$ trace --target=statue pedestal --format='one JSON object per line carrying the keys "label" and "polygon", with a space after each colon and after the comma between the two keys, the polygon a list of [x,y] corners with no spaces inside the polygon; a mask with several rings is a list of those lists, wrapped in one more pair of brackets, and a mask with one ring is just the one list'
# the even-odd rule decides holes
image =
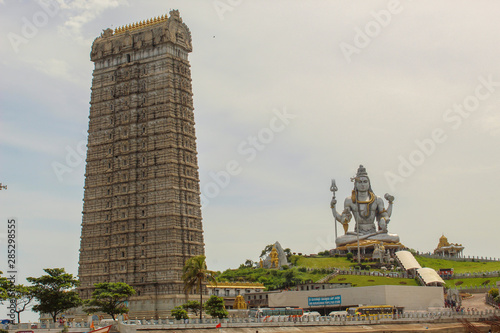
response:
{"label": "statue pedestal", "polygon": [[[375,249],[380,246],[384,246],[385,250],[389,250],[392,255],[397,251],[406,248],[404,245],[399,242],[384,242],[376,240],[360,240],[359,244],[360,250],[360,254],[363,256],[369,257],[371,258]],[[351,243],[345,244],[333,250],[337,253],[346,253],[350,252],[353,253],[357,253],[358,245],[357,241]]]}

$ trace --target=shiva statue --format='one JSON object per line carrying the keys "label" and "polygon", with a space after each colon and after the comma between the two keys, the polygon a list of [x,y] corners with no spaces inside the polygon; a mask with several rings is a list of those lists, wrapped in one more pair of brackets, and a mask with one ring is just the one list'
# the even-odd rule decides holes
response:
{"label": "shiva statue", "polygon": [[[388,226],[392,212],[394,196],[387,194],[383,197],[388,201],[388,206],[385,210],[383,199],[375,195],[372,190],[369,177],[364,167],[360,164],[356,176],[350,179],[354,182],[354,188],[351,196],[346,198],[344,204],[344,209],[341,215],[338,213],[335,206],[337,202],[335,196],[336,186],[333,179],[331,188],[333,195],[331,206],[332,212],[335,220],[342,224],[345,234],[336,238],[336,243],[337,247],[356,242],[359,240],[371,240],[392,243],[399,243],[399,235],[388,233]],[[348,231],[349,223],[352,217],[354,217],[355,223],[354,231]],[[377,226],[375,224],[376,220]]]}

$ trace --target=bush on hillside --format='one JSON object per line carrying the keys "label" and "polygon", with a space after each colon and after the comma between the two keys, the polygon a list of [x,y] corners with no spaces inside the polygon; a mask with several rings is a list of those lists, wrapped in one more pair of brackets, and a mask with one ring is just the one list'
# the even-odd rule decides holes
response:
{"label": "bush on hillside", "polygon": [[499,296],[499,289],[497,288],[491,288],[488,292],[489,296],[493,297],[491,298],[497,298],[495,297]]}

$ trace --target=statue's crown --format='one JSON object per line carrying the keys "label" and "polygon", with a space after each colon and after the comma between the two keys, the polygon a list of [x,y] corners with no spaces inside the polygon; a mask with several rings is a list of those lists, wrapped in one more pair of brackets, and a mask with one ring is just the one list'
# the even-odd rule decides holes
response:
{"label": "statue's crown", "polygon": [[357,171],[356,177],[366,176],[367,177],[368,175],[366,170],[367,169],[362,166],[364,165],[360,165]]}
{"label": "statue's crown", "polygon": [[351,178],[351,181],[354,181],[358,179],[363,176],[366,177],[368,177],[368,175],[366,170],[367,169],[363,167],[363,165],[360,165],[358,169],[355,177]]}

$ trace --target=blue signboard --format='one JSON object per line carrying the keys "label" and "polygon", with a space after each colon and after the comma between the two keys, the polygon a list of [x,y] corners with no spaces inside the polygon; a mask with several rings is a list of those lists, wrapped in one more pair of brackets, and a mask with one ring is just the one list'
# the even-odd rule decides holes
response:
{"label": "blue signboard", "polygon": [[341,303],[341,295],[337,295],[333,296],[315,297],[308,297],[308,305],[311,306],[319,306],[336,305],[340,305]]}

